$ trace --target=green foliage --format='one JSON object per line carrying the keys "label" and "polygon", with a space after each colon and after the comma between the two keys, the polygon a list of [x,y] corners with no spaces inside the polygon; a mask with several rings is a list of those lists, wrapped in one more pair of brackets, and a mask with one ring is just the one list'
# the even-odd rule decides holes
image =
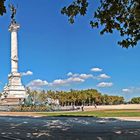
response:
{"label": "green foliage", "polygon": [[28,91],[27,89],[29,95],[25,102],[25,106],[40,105],[44,105],[48,104],[48,98],[51,99],[55,100],[59,100],[59,102],[61,106],[80,105],[92,105],[96,104],[99,105],[105,105],[120,104],[124,103],[124,98],[119,96],[115,96],[103,95],[96,90],[96,89],[78,90],[72,90],[72,89],[69,91],[50,91],[52,90],[46,91],[32,91],[28,89]]}
{"label": "green foliage", "polygon": [[[123,40],[117,43],[123,47],[127,48],[131,46],[134,47],[140,39],[140,1],[138,0],[101,0],[100,3],[100,4],[97,9],[93,9],[94,13],[93,19],[94,20],[90,21],[90,26],[91,24],[92,28],[98,28],[100,24],[103,28],[100,32],[101,35],[107,33],[113,33],[115,29],[116,30],[120,33],[120,36],[122,36]],[[87,12],[88,6],[88,0],[73,0],[75,1],[62,9],[61,13],[67,15],[69,18],[70,23],[74,23],[74,20],[76,16],[80,15],[84,16]]]}
{"label": "green foliage", "polygon": [[0,15],[4,15],[2,14],[6,13],[6,8],[4,4],[5,2],[5,0],[0,0]]}
{"label": "green foliage", "polygon": [[57,92],[52,91],[48,91],[47,94],[48,97],[54,99],[54,100],[57,99],[59,100],[61,106],[78,105],[93,105],[95,104],[100,105],[104,104],[102,105],[116,104],[120,104],[124,103],[124,98],[119,96],[115,96],[103,95],[100,93],[95,89],[88,89],[86,90],[78,90],[62,91],[55,91]]}
{"label": "green foliage", "polygon": [[136,98],[132,98],[131,101],[132,104],[140,104],[140,97],[134,97]]}
{"label": "green foliage", "polygon": [[[138,0],[100,0],[100,2],[98,8],[96,9],[93,8],[94,13],[92,22],[91,20],[90,23],[90,24],[92,28],[99,28],[100,24],[103,28],[100,32],[101,35],[107,33],[112,33],[116,30],[117,30],[122,38],[123,39],[117,43],[120,45],[126,48],[131,47],[129,46],[133,47],[137,44],[140,39],[140,1]],[[88,13],[87,12],[90,1],[89,3],[89,0],[73,0],[69,5],[62,8],[61,13],[64,15],[68,16],[68,19],[71,24],[73,24],[76,16],[81,15],[79,16],[84,16]],[[0,0],[0,15],[3,15],[5,12],[6,14],[6,8],[4,4],[6,0]]]}
{"label": "green foliage", "polygon": [[103,95],[101,98],[103,104],[108,105],[112,105],[123,104],[124,102],[124,98],[119,96],[113,96]]}
{"label": "green foliage", "polygon": [[69,18],[69,22],[73,24],[74,22],[74,17],[78,15],[79,14],[83,16],[85,15],[87,10],[88,4],[87,0],[74,0],[71,5],[67,6],[69,7],[64,7],[61,11],[62,14],[66,14]]}

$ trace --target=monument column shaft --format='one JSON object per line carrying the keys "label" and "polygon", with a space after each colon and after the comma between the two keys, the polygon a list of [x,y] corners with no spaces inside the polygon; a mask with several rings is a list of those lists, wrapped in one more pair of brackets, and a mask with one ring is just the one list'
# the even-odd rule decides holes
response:
{"label": "monument column shaft", "polygon": [[18,72],[18,44],[17,35],[17,31],[15,30],[14,29],[11,33],[11,72],[13,73]]}
{"label": "monument column shaft", "polygon": [[[8,29],[10,33],[11,39],[11,44],[10,42],[11,48],[11,71],[9,75],[8,76],[8,84],[4,87],[4,91],[2,93],[1,99],[3,99],[4,104],[9,105],[7,106],[11,105],[13,106],[14,104],[19,105],[20,102],[27,98],[26,90],[24,86],[22,84],[21,77],[21,73],[18,72],[18,30],[20,29],[20,25],[18,24],[17,23],[15,19],[16,9],[14,6],[15,5],[10,4],[10,9],[12,13],[11,14],[11,22]],[[16,99],[15,101],[13,100],[12,102],[12,99]]]}

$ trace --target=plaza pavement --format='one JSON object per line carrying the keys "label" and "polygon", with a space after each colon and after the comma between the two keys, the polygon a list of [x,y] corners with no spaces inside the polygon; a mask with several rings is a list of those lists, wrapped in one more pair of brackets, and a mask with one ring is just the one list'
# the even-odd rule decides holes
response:
{"label": "plaza pavement", "polygon": [[[116,109],[114,110],[123,109],[129,109],[127,110],[134,109],[140,109],[140,104],[121,104],[119,105],[103,105],[97,106],[96,110],[109,110]],[[94,111],[95,109],[95,107],[93,106],[86,106],[84,107],[86,111]]]}
{"label": "plaza pavement", "polygon": [[84,117],[36,117],[14,116],[1,116],[0,119],[0,140],[26,140],[30,139],[49,140],[140,140],[140,122],[138,121],[131,121],[123,120],[116,118],[106,118]]}
{"label": "plaza pavement", "polygon": [[[37,114],[33,112],[0,112],[0,140],[28,140],[32,139],[43,140],[140,140],[140,117],[125,117],[107,118],[85,117],[48,117]],[[138,109],[140,106],[138,105],[119,105],[120,109]],[[118,110],[118,106],[98,106],[97,109],[98,110],[107,109],[113,109],[117,108]],[[88,111],[90,110],[94,110],[94,106],[84,108]]]}

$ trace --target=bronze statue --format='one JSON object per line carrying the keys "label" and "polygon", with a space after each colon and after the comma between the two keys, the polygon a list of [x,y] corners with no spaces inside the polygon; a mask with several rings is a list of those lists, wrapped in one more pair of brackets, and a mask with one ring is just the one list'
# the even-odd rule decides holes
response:
{"label": "bronze statue", "polygon": [[11,15],[11,21],[15,23],[16,21],[15,22],[16,9],[13,4],[10,4],[9,7],[10,7]]}

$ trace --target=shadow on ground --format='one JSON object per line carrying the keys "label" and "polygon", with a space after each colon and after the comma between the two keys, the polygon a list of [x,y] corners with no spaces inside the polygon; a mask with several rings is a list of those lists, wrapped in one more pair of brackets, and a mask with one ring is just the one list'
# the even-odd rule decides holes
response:
{"label": "shadow on ground", "polygon": [[90,117],[71,117],[73,116],[68,117],[62,116],[64,117],[40,117],[36,118],[32,117],[12,117],[2,116],[4,117],[0,117],[0,140],[10,139],[15,140],[26,140],[30,139],[51,140],[140,140],[140,122],[130,121],[124,121],[112,118],[106,119],[102,118]]}

